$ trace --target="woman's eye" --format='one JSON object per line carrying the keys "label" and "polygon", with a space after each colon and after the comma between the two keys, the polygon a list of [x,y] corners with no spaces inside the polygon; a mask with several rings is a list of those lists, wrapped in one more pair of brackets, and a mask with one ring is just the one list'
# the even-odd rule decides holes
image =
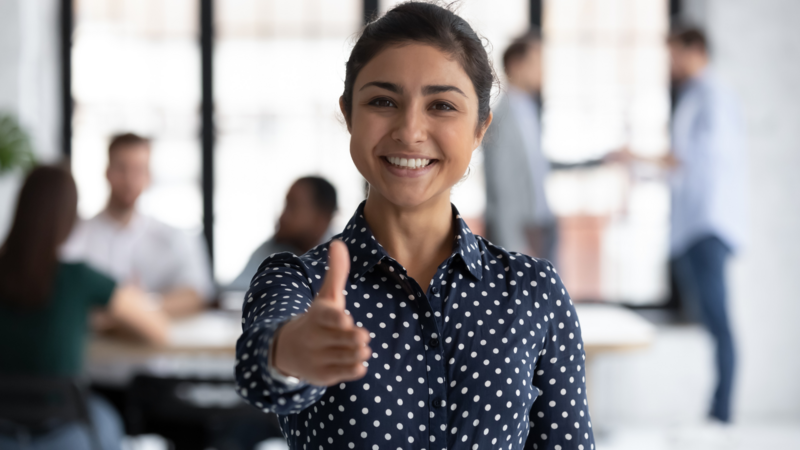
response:
{"label": "woman's eye", "polygon": [[371,101],[369,104],[374,106],[381,107],[393,107],[395,106],[394,102],[388,99],[384,98],[379,98]]}
{"label": "woman's eye", "polygon": [[441,103],[435,103],[432,107],[432,109],[440,111],[454,111],[455,109],[451,104],[445,103],[439,102]]}

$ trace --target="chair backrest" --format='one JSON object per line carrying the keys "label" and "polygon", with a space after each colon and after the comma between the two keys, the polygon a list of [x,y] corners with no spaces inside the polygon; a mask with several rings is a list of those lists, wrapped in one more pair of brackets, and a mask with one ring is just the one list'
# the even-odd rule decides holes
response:
{"label": "chair backrest", "polygon": [[16,376],[0,375],[0,420],[6,425],[32,432],[44,431],[49,425],[76,422],[85,424],[90,434],[90,438],[98,449],[96,433],[90,417],[87,404],[87,391],[83,383],[73,378],[63,377],[28,376]]}

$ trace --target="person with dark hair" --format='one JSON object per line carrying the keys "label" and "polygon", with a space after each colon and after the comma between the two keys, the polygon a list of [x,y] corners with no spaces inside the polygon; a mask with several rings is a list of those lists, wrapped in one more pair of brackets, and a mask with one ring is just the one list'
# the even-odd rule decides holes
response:
{"label": "person with dark hair", "polygon": [[137,211],[136,206],[138,199],[150,183],[150,169],[151,145],[150,140],[132,133],[125,133],[113,136],[109,144],[106,177],[111,188],[108,203],[105,209],[93,218],[80,222],[62,250],[64,258],[86,262],[107,273],[120,282],[137,284],[149,293],[152,302],[173,317],[185,316],[200,310],[215,296],[207,250],[200,237],[194,237]]}
{"label": "person with dark hair", "polygon": [[[34,169],[28,176],[20,193],[11,229],[0,250],[0,375],[77,377],[81,375],[89,311],[99,307],[142,339],[155,345],[165,342],[167,334],[167,320],[164,315],[147,307],[144,293],[135,287],[118,287],[113,280],[82,263],[59,262],[58,248],[68,236],[76,219],[77,193],[74,181],[68,172],[59,168],[43,166]],[[89,407],[105,449],[119,448],[122,431],[119,419],[111,406],[98,397],[90,397]],[[87,441],[87,436],[76,424],[63,424],[48,431],[40,439],[56,445],[48,448],[82,448],[79,443]],[[10,430],[0,428],[0,449],[20,448]]]}
{"label": "person with dark hair", "polygon": [[668,159],[671,170],[671,248],[672,270],[680,295],[690,312],[704,323],[716,342],[716,364],[718,377],[710,411],[711,418],[729,423],[735,361],[734,339],[728,315],[725,268],[730,255],[741,246],[745,235],[746,167],[743,128],[738,106],[732,94],[719,82],[710,68],[707,39],[700,29],[685,28],[674,31],[669,38],[671,76],[677,96],[673,112],[671,133],[673,149]]}
{"label": "person with dark hair", "polygon": [[227,290],[245,291],[249,288],[251,280],[264,260],[274,253],[289,252],[298,255],[302,255],[325,239],[334,215],[337,209],[337,196],[335,188],[324,178],[312,176],[297,179],[290,188],[286,196],[285,205],[277,224],[275,234],[254,251],[240,274],[227,286]]}
{"label": "person with dark hair", "polygon": [[484,141],[484,163],[487,201],[485,215],[487,236],[493,243],[509,249],[527,250],[534,256],[553,261],[555,257],[556,231],[556,219],[549,207],[545,192],[545,180],[550,170],[550,164],[543,154],[541,148],[540,115],[540,100],[542,80],[541,55],[541,36],[538,30],[532,30],[512,42],[503,55],[503,63],[508,82],[504,93],[496,105],[493,122]]}
{"label": "person with dark hair", "polygon": [[450,201],[451,188],[463,177],[492,120],[490,94],[495,78],[482,40],[466,21],[449,9],[428,3],[407,1],[365,26],[348,59],[340,107],[351,137],[350,154],[358,170],[369,183],[369,192],[341,234],[299,257],[286,252],[273,255],[262,263],[245,296],[235,370],[238,394],[258,408],[277,413],[290,448],[485,448],[592,449],[594,443],[585,390],[584,352],[575,309],[555,269],[547,262],[501,248],[472,233]]}

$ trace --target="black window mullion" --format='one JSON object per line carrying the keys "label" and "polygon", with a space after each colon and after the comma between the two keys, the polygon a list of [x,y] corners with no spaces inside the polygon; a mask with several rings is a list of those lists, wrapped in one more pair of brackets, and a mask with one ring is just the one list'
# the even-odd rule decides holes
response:
{"label": "black window mullion", "polygon": [[200,0],[200,34],[201,56],[201,84],[202,88],[201,105],[202,180],[203,214],[203,230],[209,253],[213,274],[214,252],[214,203],[213,199],[214,191],[214,145],[215,141],[213,95],[213,0]]}
{"label": "black window mullion", "polygon": [[61,0],[60,5],[60,22],[59,26],[60,36],[60,51],[61,89],[61,107],[62,111],[61,124],[62,152],[63,156],[68,159],[71,157],[72,149],[72,131],[73,101],[71,89],[72,85],[72,60],[71,55],[74,24],[74,12],[72,0]]}
{"label": "black window mullion", "polygon": [[363,23],[366,24],[371,20],[377,17],[379,6],[379,0],[363,0]]}
{"label": "black window mullion", "polygon": [[529,0],[529,25],[533,28],[537,29],[541,29],[542,23],[542,0]]}

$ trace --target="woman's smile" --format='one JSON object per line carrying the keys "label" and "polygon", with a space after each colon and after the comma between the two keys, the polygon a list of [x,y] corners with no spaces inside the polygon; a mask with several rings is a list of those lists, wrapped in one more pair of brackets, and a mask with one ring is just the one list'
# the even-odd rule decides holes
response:
{"label": "woman's smile", "polygon": [[423,176],[431,172],[435,166],[440,161],[437,159],[423,158],[418,155],[392,155],[390,156],[380,156],[383,165],[390,174],[400,177],[414,178]]}

